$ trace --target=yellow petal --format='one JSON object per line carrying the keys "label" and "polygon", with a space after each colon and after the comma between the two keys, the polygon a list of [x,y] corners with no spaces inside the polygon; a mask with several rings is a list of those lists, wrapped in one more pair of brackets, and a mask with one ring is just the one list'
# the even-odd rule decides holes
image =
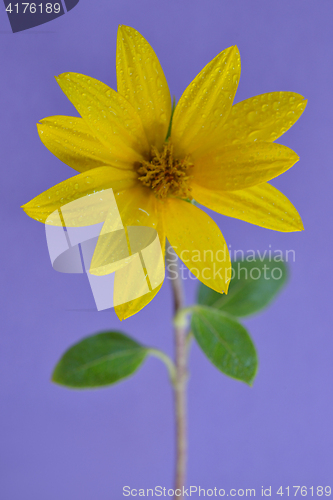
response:
{"label": "yellow petal", "polygon": [[[130,189],[117,193],[115,197],[121,220],[124,227],[131,226],[144,226],[156,229],[158,222],[158,214],[156,210],[156,200],[149,189],[139,185]],[[119,230],[117,219],[111,215],[106,219],[93,255],[90,273],[97,275],[104,275],[114,271],[113,263],[115,250],[121,253],[120,245],[123,244],[121,233],[119,242],[115,237],[114,232]],[[127,241],[125,245],[127,248]]]}
{"label": "yellow petal", "polygon": [[42,120],[37,125],[38,132],[41,140],[46,147],[57,157],[62,161],[79,172],[83,172],[98,167],[105,165],[112,165],[120,168],[131,169],[133,166],[126,161],[122,161],[116,156],[109,152],[107,148],[94,136],[90,128],[82,118],[63,116],[52,116]]}
{"label": "yellow petal", "polygon": [[[57,222],[47,218],[55,211],[65,205],[73,201],[91,194],[111,188],[116,192],[133,187],[137,181],[137,177],[134,172],[127,170],[122,170],[111,167],[99,167],[72,177],[54,186],[36,197],[29,202],[22,206],[23,210],[32,218],[44,223],[48,219],[47,223],[57,225]],[[80,210],[73,210],[71,224],[66,219],[66,227],[94,224],[105,220],[105,215],[100,214],[101,210],[96,210],[88,204],[91,198],[87,197],[86,205],[87,211],[92,208],[91,219],[88,223],[86,216],[81,222],[80,216],[83,216]]]}
{"label": "yellow petal", "polygon": [[[154,273],[144,267],[144,271],[150,280],[141,282],[137,267],[128,265],[133,261],[131,256],[135,256],[140,252],[145,260],[145,250],[152,240],[149,235],[146,240],[144,230],[149,227],[157,231],[163,256],[161,263],[162,269],[160,269],[164,277],[164,259],[165,235],[161,213],[158,212],[156,199],[146,187],[138,186],[116,194],[116,200],[121,220],[127,234],[115,227],[114,217],[110,217],[105,222],[96,246],[90,268],[90,272],[95,275],[102,276],[115,271],[114,294],[115,311],[120,320],[127,318],[138,312],[150,302],[158,292],[162,285],[159,281],[154,283]],[[137,237],[131,238],[133,228],[141,227],[139,235],[143,234],[143,238]],[[142,295],[130,301],[126,300],[134,289],[137,295],[141,295],[142,288]],[[142,274],[142,267],[139,265]]]}
{"label": "yellow petal", "polygon": [[[152,300],[157,294],[161,288],[163,283],[159,284],[157,287],[153,288],[153,286],[150,282],[150,287],[152,290],[138,298],[119,305],[115,307],[115,311],[119,319],[122,320],[127,318],[135,314],[141,310],[152,301]],[[163,228],[163,224],[161,218],[160,218],[157,226],[157,230],[161,247],[163,259],[163,270],[164,268],[165,244],[165,233]],[[115,277],[115,283],[114,296],[118,296],[118,298],[123,295],[122,288],[124,284],[121,273],[116,272]],[[131,282],[131,276],[128,276],[128,281],[126,282]],[[147,273],[147,270],[144,271]]]}
{"label": "yellow petal", "polygon": [[86,122],[95,136],[103,143],[109,153],[121,163],[124,161],[133,163],[141,160],[142,156],[149,154],[149,146],[146,139],[139,116],[133,107],[125,98],[103,83],[97,80],[84,75],[73,73],[65,73],[55,78],[58,84]]}
{"label": "yellow petal", "polygon": [[232,191],[246,188],[269,181],[287,170],[295,164],[299,159],[296,153],[290,149],[279,144],[268,142],[256,142],[254,143],[245,143],[226,146],[215,152],[204,156],[196,160],[192,173],[193,177],[193,182],[206,188],[215,190]]}
{"label": "yellow petal", "polygon": [[240,102],[233,106],[221,132],[219,145],[231,144],[250,141],[274,141],[284,133],[296,122],[303,112],[307,103],[303,96],[292,92],[274,92],[260,95]]}
{"label": "yellow petal", "polygon": [[243,220],[250,223],[273,230],[284,232],[300,231],[304,229],[301,218],[296,209],[288,199],[279,191],[274,187],[266,183],[238,191],[226,192],[209,190],[195,184],[192,185],[192,192],[195,199],[199,203],[217,212],[227,216]]}
{"label": "yellow petal", "polygon": [[176,107],[173,118],[171,137],[175,147],[176,154],[181,155],[192,153],[210,138],[220,138],[222,126],[230,112],[240,77],[240,55],[237,47],[230,47],[219,54],[208,64],[203,69],[186,89]]}
{"label": "yellow petal", "polygon": [[190,203],[177,199],[170,199],[165,202],[164,211],[166,236],[171,245],[178,256],[198,279],[207,286],[221,293],[227,291],[229,285],[231,265],[228,249],[222,233],[214,221],[204,212]]}
{"label": "yellow petal", "polygon": [[117,41],[117,56],[116,60],[117,78],[117,84],[118,92],[126,98],[134,107],[138,111],[150,144],[155,146],[161,148],[166,137],[168,129],[171,113],[171,99],[169,89],[162,68],[156,55],[152,48],[139,32],[132,28],[125,26],[119,26]]}
{"label": "yellow petal", "polygon": [[[150,303],[160,290],[163,284],[162,282],[158,287],[146,294],[141,297],[117,306],[114,308],[117,315],[120,321],[129,318],[137,313]],[[115,281],[115,286],[117,282],[117,274],[116,272]]]}
{"label": "yellow petal", "polygon": [[[165,240],[165,233],[162,215],[159,211],[155,197],[149,193],[149,190],[140,186],[127,192],[121,193],[116,197],[121,217],[125,226],[144,226],[154,228],[158,234],[163,257],[163,270],[164,268]],[[138,298],[119,305],[115,307],[115,311],[119,319],[123,320],[135,314],[144,308],[156,296],[162,285],[155,286],[151,278],[149,285],[150,291]],[[120,297],[124,296],[124,288],[125,284],[121,272],[116,272],[115,277],[114,292],[114,296],[119,301]],[[133,271],[132,274],[126,276],[128,284],[133,281]],[[132,252],[134,246],[130,244]]]}

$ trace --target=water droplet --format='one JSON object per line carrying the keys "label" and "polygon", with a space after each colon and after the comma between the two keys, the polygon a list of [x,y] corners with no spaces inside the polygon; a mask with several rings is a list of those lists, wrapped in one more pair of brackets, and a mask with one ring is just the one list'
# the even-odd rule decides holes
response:
{"label": "water droplet", "polygon": [[262,111],[266,111],[269,107],[269,105],[267,104],[262,105],[262,109],[261,107]]}
{"label": "water droplet", "polygon": [[275,101],[273,104],[273,108],[274,110],[278,110],[280,105],[280,102],[279,101]]}
{"label": "water droplet", "polygon": [[252,111],[247,114],[247,120],[249,123],[253,123],[254,122],[256,117],[256,112],[254,111]]}
{"label": "water droplet", "polygon": [[91,184],[92,182],[92,178],[89,176],[88,175],[85,179],[86,184]]}
{"label": "water droplet", "polygon": [[75,185],[74,183],[74,188],[77,189],[79,188],[79,184],[77,182]]}
{"label": "water droplet", "polygon": [[260,130],[255,130],[253,131],[248,134],[248,138],[249,140],[253,140],[257,138],[259,131]]}

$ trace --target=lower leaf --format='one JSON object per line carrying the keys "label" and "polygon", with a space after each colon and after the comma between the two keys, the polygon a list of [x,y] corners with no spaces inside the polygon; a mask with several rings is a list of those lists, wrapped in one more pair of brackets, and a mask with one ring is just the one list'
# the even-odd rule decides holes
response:
{"label": "lower leaf", "polygon": [[148,353],[148,349],[131,338],[119,332],[112,331],[97,334],[86,338],[71,347],[62,357],[55,368],[52,377],[52,382],[72,388],[82,388],[80,389],[101,387],[113,384],[133,374],[142,364]]}

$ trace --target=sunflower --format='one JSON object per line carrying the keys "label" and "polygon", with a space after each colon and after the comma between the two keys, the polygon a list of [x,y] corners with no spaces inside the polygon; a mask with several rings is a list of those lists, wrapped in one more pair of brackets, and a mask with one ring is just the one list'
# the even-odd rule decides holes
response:
{"label": "sunflower", "polygon": [[[22,207],[29,216],[44,223],[51,214],[66,203],[112,187],[124,226],[148,226],[157,231],[164,253],[166,237],[177,254],[205,285],[219,292],[227,292],[231,264],[224,237],[216,224],[195,202],[224,215],[240,219],[269,229],[287,232],[303,230],[301,218],[291,202],[279,191],[267,182],[290,168],[299,158],[291,149],[273,142],[295,123],[305,108],[306,100],[298,94],[290,92],[274,92],[260,95],[233,105],[241,70],[239,51],[236,46],[225,49],[206,65],[184,92],[176,106],[172,105],[169,88],[158,58],[146,40],[133,28],[120,26],[118,31],[116,63],[117,79],[117,92],[98,80],[81,74],[63,73],[55,79],[82,117],[53,116],[44,119],[36,126],[43,143],[55,156],[80,173],[44,192]],[[140,298],[115,307],[118,317],[123,319],[133,315],[149,303],[159,290],[159,286]],[[99,247],[98,242],[93,259],[98,261]],[[209,250],[209,258],[202,257]]]}

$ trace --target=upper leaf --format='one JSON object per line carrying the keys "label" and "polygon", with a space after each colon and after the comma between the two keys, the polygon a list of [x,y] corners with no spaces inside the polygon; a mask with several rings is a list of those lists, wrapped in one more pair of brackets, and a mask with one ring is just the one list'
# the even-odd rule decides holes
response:
{"label": "upper leaf", "polygon": [[119,332],[105,332],[88,337],[71,347],[62,357],[56,366],[52,376],[52,380],[59,384],[74,388],[89,388],[105,386],[115,383],[135,372],[143,362],[149,350],[129,337]]}
{"label": "upper leaf", "polygon": [[286,265],[283,261],[276,262],[267,258],[250,262],[246,261],[236,261],[232,263],[233,270],[228,295],[218,293],[202,284],[200,285],[198,297],[198,303],[207,306],[213,307],[237,317],[247,316],[256,313],[268,305],[274,298],[285,283],[288,275]]}
{"label": "upper leaf", "polygon": [[208,307],[196,306],[193,313],[191,324],[194,336],[203,351],[212,363],[222,372],[231,377],[251,385],[256,374],[258,361],[256,351],[251,339],[246,330],[238,321],[217,310]]}

